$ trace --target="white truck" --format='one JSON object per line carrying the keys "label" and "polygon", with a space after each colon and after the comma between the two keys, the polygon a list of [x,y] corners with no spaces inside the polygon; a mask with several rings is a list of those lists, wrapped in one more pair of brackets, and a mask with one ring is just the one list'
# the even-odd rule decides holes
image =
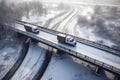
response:
{"label": "white truck", "polygon": [[71,36],[70,36],[63,34],[59,33],[58,35],[57,33],[57,39],[59,43],[62,43],[70,45],[75,47],[76,45],[76,40]]}
{"label": "white truck", "polygon": [[24,26],[26,30],[26,31],[31,32],[35,34],[39,34],[39,32],[40,32],[36,26],[32,26],[28,24],[25,24]]}

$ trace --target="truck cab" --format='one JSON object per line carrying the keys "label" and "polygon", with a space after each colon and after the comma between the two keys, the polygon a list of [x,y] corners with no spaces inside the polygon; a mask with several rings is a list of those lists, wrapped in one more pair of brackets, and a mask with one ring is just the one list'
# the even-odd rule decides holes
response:
{"label": "truck cab", "polygon": [[75,48],[76,44],[76,40],[71,36],[70,36],[63,34],[59,33],[57,36],[57,39],[59,43],[67,44],[71,46],[74,46]]}
{"label": "truck cab", "polygon": [[76,41],[73,37],[69,36],[66,36],[66,43],[72,46],[76,46]]}

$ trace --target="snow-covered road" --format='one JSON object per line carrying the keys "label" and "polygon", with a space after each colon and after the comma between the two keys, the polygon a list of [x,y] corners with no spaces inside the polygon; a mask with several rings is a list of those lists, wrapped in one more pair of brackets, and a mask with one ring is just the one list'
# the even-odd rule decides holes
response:
{"label": "snow-covered road", "polygon": [[42,65],[43,62],[45,58],[46,50],[37,45],[38,44],[31,43],[27,54],[23,62],[19,68],[11,79],[12,80],[32,80],[39,70]]}
{"label": "snow-covered road", "polygon": [[49,26],[48,27],[48,28],[53,29],[56,24],[58,24],[58,22],[62,20],[64,17],[69,15],[71,13],[69,12],[65,13],[64,15],[60,16],[57,18],[56,18],[52,21],[51,21]]}
{"label": "snow-covered road", "polygon": [[56,30],[59,31],[64,32],[65,30],[64,29],[68,26],[65,26],[71,22],[68,21],[72,19],[71,18],[75,16],[79,11],[80,10],[77,9],[73,10],[71,14],[63,20],[61,20],[61,22],[59,26],[57,26]]}
{"label": "snow-covered road", "polygon": [[55,30],[58,29],[59,25],[57,24],[59,24],[63,21],[69,16],[72,15],[70,14],[74,12],[74,10],[71,10],[69,11],[65,14],[62,16],[58,18],[53,20],[49,26],[48,28]]}

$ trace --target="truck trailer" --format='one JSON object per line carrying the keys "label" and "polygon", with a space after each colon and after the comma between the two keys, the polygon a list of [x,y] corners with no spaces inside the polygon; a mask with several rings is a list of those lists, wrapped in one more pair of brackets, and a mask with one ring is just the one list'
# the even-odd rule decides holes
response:
{"label": "truck trailer", "polygon": [[25,24],[24,26],[26,30],[26,31],[31,32],[35,34],[38,34],[39,32],[38,28],[36,26],[32,26],[28,24]]}

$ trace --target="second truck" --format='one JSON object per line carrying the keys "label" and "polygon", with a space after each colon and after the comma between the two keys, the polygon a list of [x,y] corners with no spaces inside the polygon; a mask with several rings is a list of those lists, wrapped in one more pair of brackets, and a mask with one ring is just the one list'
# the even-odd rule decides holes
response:
{"label": "second truck", "polygon": [[76,41],[73,37],[60,33],[58,34],[57,35],[57,39],[59,43],[67,44],[75,47],[76,45]]}

